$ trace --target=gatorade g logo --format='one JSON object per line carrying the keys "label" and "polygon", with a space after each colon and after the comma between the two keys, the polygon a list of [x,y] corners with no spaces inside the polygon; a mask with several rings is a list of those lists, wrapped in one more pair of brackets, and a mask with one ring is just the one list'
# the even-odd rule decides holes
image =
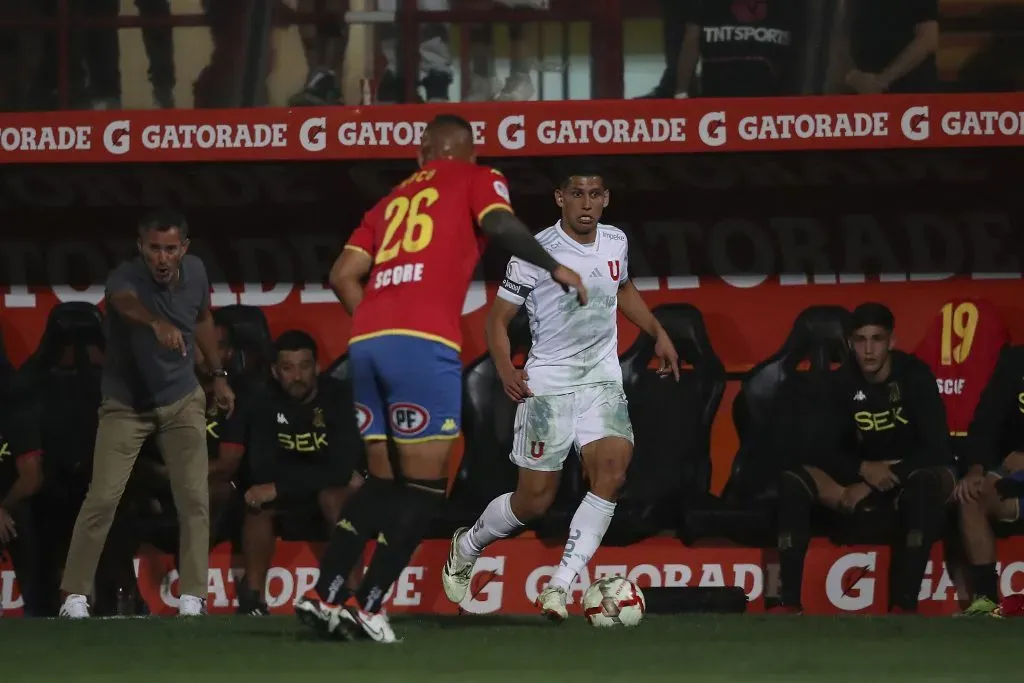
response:
{"label": "gatorade g logo", "polygon": [[130,122],[126,120],[116,120],[108,124],[103,133],[103,143],[105,148],[110,154],[118,156],[122,155],[130,151]]}
{"label": "gatorade g logo", "polygon": [[373,420],[372,412],[364,405],[356,402],[355,407],[355,415],[357,424],[360,434],[364,434],[372,424]]}
{"label": "gatorade g logo", "polygon": [[429,422],[430,417],[428,412],[421,406],[409,403],[394,404],[390,409],[390,421],[392,430],[399,436],[406,437],[414,436],[425,430]]}

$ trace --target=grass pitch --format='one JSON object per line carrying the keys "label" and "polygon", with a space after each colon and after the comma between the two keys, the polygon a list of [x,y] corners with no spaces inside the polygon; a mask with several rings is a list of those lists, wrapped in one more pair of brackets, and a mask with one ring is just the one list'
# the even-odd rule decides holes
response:
{"label": "grass pitch", "polygon": [[130,681],[134,683],[299,683],[363,681],[378,683],[517,683],[692,682],[731,683],[827,681],[866,683],[930,681],[965,683],[1011,680],[1019,675],[1024,620],[842,617],[692,616],[648,617],[638,629],[593,630],[580,617],[557,627],[535,618],[459,617],[393,619],[394,628],[404,642],[392,646],[317,640],[290,617],[212,617],[190,620],[163,618],[80,621],[0,619],[0,680],[7,683]]}

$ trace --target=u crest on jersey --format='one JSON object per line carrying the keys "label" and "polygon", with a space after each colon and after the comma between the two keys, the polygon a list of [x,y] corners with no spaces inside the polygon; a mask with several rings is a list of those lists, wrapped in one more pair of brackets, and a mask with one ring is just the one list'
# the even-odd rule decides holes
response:
{"label": "u crest on jersey", "polygon": [[619,260],[609,260],[608,262],[609,274],[612,280],[617,282],[619,280],[621,272],[621,266]]}

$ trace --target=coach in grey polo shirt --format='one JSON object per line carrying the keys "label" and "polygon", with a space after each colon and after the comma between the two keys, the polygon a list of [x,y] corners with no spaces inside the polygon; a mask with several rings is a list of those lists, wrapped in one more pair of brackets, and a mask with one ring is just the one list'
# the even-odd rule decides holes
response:
{"label": "coach in grey polo shirt", "polygon": [[[106,283],[107,341],[102,381],[102,397],[90,488],[77,519],[67,559],[62,586],[67,595],[60,613],[67,618],[89,617],[87,596],[91,593],[96,568],[116,510],[144,440],[152,434],[167,468],[180,523],[180,614],[197,615],[204,611],[209,557],[208,455],[206,448],[206,397],[195,376],[195,346],[214,365],[219,358],[205,267],[199,258],[188,254],[188,229],[183,215],[162,210],[146,217],[139,224],[138,240],[139,256],[116,267]],[[230,413],[235,405],[224,368],[213,367],[217,407]]]}

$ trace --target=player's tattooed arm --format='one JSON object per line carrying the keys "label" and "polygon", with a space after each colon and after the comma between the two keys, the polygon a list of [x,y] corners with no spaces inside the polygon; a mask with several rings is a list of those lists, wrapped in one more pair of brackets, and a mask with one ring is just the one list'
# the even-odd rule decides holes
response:
{"label": "player's tattooed arm", "polygon": [[488,212],[480,222],[480,227],[487,237],[499,246],[509,251],[512,255],[537,266],[548,272],[553,272],[560,265],[537,241],[524,223],[515,216],[511,211],[496,209]]}
{"label": "player's tattooed arm", "polygon": [[565,291],[575,290],[580,305],[586,305],[588,298],[587,290],[579,274],[560,264],[539,244],[526,226],[509,210],[495,209],[488,212],[480,222],[480,228],[489,238],[521,260],[534,264],[550,273],[553,280],[563,287]]}
{"label": "player's tattooed arm", "polygon": [[329,276],[329,282],[331,287],[348,313],[352,315],[364,296],[363,282],[371,270],[372,260],[368,253],[358,249],[345,248],[332,266]]}

